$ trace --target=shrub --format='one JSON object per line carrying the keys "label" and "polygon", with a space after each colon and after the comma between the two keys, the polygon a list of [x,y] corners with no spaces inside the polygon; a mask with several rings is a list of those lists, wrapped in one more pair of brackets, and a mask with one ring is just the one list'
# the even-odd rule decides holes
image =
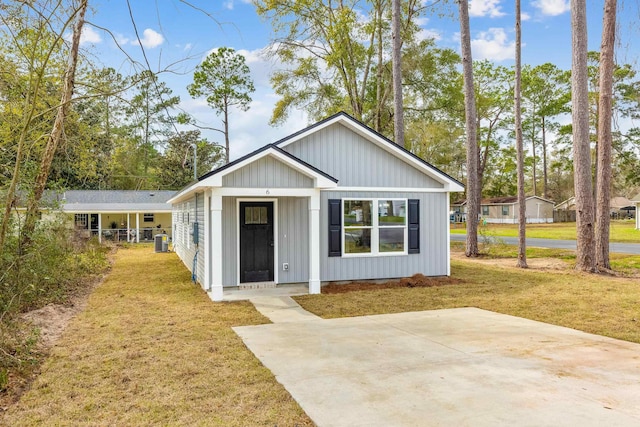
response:
{"label": "shrub", "polygon": [[65,303],[74,292],[82,286],[88,276],[102,272],[108,265],[106,254],[108,249],[99,245],[95,240],[79,239],[68,226],[63,215],[54,219],[40,222],[32,238],[28,248],[21,248],[19,240],[19,223],[12,224],[12,232],[7,235],[4,247],[0,249],[0,389],[2,385],[2,373],[10,369],[19,369],[34,362],[34,350],[38,336],[37,332],[18,321],[18,314],[42,307],[50,303]]}

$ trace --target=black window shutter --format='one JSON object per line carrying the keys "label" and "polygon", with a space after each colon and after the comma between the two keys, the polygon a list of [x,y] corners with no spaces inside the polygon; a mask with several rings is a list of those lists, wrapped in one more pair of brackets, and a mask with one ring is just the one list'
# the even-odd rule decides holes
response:
{"label": "black window shutter", "polygon": [[419,221],[420,223],[419,206],[420,199],[408,199],[408,254],[416,254],[420,253],[420,228]]}
{"label": "black window shutter", "polygon": [[328,244],[329,252],[328,257],[341,257],[341,222],[342,218],[341,209],[342,204],[341,199],[328,199],[328,236],[329,240]]}

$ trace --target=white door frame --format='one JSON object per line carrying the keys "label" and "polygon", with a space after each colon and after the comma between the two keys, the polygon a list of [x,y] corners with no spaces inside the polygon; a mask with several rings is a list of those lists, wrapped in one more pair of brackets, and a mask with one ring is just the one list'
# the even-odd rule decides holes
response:
{"label": "white door frame", "polygon": [[273,202],[273,228],[274,250],[274,263],[273,267],[274,273],[274,283],[278,284],[278,208],[278,198],[236,198],[236,223],[237,227],[236,240],[237,251],[236,252],[236,283],[238,287],[240,284],[240,243],[241,245],[240,236],[240,202]]}

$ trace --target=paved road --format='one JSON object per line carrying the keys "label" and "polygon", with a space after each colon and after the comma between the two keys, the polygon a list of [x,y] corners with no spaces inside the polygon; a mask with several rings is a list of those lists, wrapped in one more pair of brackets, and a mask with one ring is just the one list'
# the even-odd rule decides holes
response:
{"label": "paved road", "polygon": [[[548,248],[561,249],[576,249],[576,240],[562,240],[533,238],[527,238],[527,246]],[[615,253],[640,254],[640,243],[610,243],[610,251]],[[519,240],[515,237],[504,237],[498,236],[498,238],[508,245],[517,245]],[[466,241],[466,234],[451,234],[451,241]],[[483,238],[479,236],[479,242]]]}

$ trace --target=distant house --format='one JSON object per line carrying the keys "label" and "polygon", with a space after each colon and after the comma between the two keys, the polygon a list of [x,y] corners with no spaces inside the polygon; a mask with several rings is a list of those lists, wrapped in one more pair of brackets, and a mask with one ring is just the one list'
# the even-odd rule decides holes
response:
{"label": "distant house", "polygon": [[636,206],[635,202],[625,197],[621,196],[617,196],[610,199],[610,209],[611,217],[615,219],[630,219],[636,217]]}
{"label": "distant house", "polygon": [[176,191],[144,191],[122,190],[69,190],[62,192],[47,191],[43,198],[43,204],[69,215],[73,226],[77,230],[84,231],[89,235],[97,236],[100,241],[105,239],[130,242],[151,241],[156,234],[161,233],[172,235],[172,207],[166,202]]}
{"label": "distant house", "polygon": [[344,113],[339,113],[272,144],[267,145],[241,158],[200,177],[197,182],[181,190],[169,201],[173,206],[174,250],[214,301],[222,301],[224,289],[273,287],[279,284],[308,283],[310,293],[319,293],[322,282],[400,278],[420,273],[429,276],[445,276],[450,274],[449,230],[448,226],[449,194],[464,190],[461,183]]}
{"label": "distant house", "polygon": [[[502,223],[513,224],[518,223],[519,217],[519,208],[516,196],[484,198],[480,203],[480,210],[479,214],[482,220],[488,223]],[[554,205],[552,201],[536,196],[530,196],[525,199],[526,207],[526,223],[553,223],[553,209]],[[455,221],[459,219],[466,220],[467,208],[467,204],[466,200],[461,200],[451,204],[451,219]]]}

